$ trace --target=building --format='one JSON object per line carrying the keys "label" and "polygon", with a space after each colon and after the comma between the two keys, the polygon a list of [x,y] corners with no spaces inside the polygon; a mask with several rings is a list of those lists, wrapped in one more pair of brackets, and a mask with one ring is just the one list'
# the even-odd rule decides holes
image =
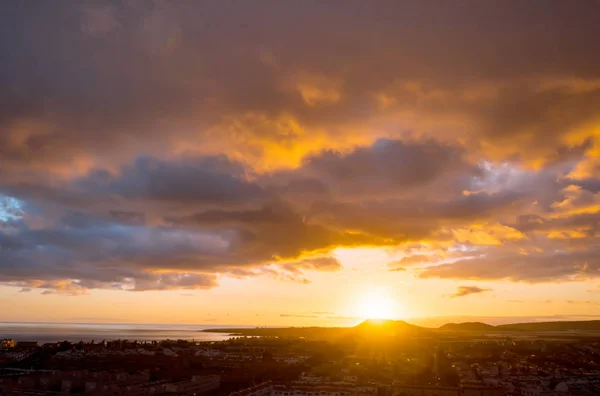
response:
{"label": "building", "polygon": [[274,356],[273,358],[276,362],[288,364],[293,365],[303,363],[307,360],[308,360],[308,356]]}
{"label": "building", "polygon": [[521,393],[520,391],[521,396],[554,396],[561,395],[559,394],[561,393],[539,387],[534,386],[531,386],[527,387],[521,388]]}
{"label": "building", "polygon": [[273,389],[273,385],[269,380],[268,382],[264,382],[255,386],[231,393],[229,396],[271,396]]}
{"label": "building", "polygon": [[309,384],[304,383],[283,385],[272,385],[269,381],[256,386],[238,391],[229,395],[232,396],[375,396],[377,393],[377,387],[372,385],[336,384],[331,383]]}
{"label": "building", "polygon": [[503,389],[495,387],[477,386],[447,387],[423,386],[402,386],[394,385],[393,389],[395,396],[503,396]]}
{"label": "building", "polygon": [[16,343],[16,347],[19,348],[26,349],[35,348],[39,347],[39,343],[36,341],[19,341]]}
{"label": "building", "polygon": [[361,387],[362,386],[344,385],[318,384],[320,385],[291,385],[293,386],[275,385],[271,396],[364,396],[375,396],[377,393],[377,387],[373,386]]}
{"label": "building", "polygon": [[11,360],[20,361],[25,359],[29,357],[32,353],[31,351],[25,350],[17,350],[14,352],[10,352],[4,353],[4,357],[5,357]]}
{"label": "building", "polygon": [[12,339],[1,339],[0,342],[0,349],[4,349],[13,348],[15,347],[15,341]]}
{"label": "building", "polygon": [[270,382],[265,382],[258,385],[232,393],[228,396],[373,396],[377,395],[377,387],[369,384],[365,385],[343,384],[324,383],[312,384],[301,383],[285,385],[274,385]]}
{"label": "building", "polygon": [[195,376],[189,381],[183,381],[166,384],[165,389],[168,392],[172,392],[187,395],[193,395],[200,394],[220,388],[220,375],[209,375],[207,376]]}
{"label": "building", "polygon": [[454,387],[444,387],[422,386],[394,386],[393,388],[395,396],[461,396],[460,388]]}
{"label": "building", "polygon": [[461,396],[501,396],[505,393],[502,388],[497,387],[481,386],[472,385],[468,386],[461,386]]}
{"label": "building", "polygon": [[558,384],[555,388],[556,394],[571,395],[600,395],[600,381],[595,381],[579,380],[581,381],[562,382]]}
{"label": "building", "polygon": [[299,379],[299,382],[310,383],[317,383],[325,381],[329,379],[321,376],[311,375],[308,373],[304,372],[302,372]]}

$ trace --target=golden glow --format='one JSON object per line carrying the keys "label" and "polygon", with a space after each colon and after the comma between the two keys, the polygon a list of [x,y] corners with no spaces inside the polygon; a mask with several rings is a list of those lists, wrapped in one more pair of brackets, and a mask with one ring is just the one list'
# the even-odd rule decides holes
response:
{"label": "golden glow", "polygon": [[455,240],[462,243],[468,242],[480,245],[502,245],[507,240],[520,240],[525,238],[525,235],[513,228],[496,223],[482,223],[480,224],[471,224],[468,228],[456,229],[452,229],[453,235]]}
{"label": "golden glow", "polygon": [[300,73],[291,77],[289,84],[291,88],[299,93],[305,104],[312,107],[321,104],[334,104],[340,101],[341,97],[340,87],[341,81],[335,78],[330,78],[323,75],[314,75],[306,73]]}
{"label": "golden glow", "polygon": [[385,289],[378,288],[370,291],[361,297],[357,307],[358,314],[361,318],[368,319],[392,319],[397,317],[397,308],[394,300],[387,294]]}
{"label": "golden glow", "polygon": [[226,152],[229,158],[242,162],[251,166],[256,173],[264,173],[280,169],[291,169],[299,167],[307,156],[313,155],[325,150],[331,150],[346,152],[356,147],[372,144],[378,137],[367,132],[372,129],[360,126],[344,125],[345,139],[341,140],[331,135],[326,128],[313,125],[307,125],[291,114],[284,112],[276,116],[261,112],[254,112],[250,111],[239,115],[223,117],[222,121],[207,128],[198,128],[197,133],[203,133],[211,138],[204,141],[192,142],[186,137],[173,141],[171,154],[176,156],[194,154],[205,155]]}
{"label": "golden glow", "polygon": [[382,265],[390,260],[390,256],[385,248],[377,247],[370,247],[348,248],[341,247],[333,250],[332,255],[338,259],[344,267],[351,268],[372,268],[378,265]]}

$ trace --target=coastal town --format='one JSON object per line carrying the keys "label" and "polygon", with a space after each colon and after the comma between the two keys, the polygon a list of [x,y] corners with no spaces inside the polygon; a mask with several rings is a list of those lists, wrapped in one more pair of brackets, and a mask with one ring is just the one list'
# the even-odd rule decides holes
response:
{"label": "coastal town", "polygon": [[141,395],[280,396],[532,396],[600,395],[600,338],[569,333],[547,336],[508,334],[503,336],[472,332],[443,332],[421,335],[380,332],[370,328],[371,333],[361,332],[344,333],[344,337],[332,338],[331,334],[321,337],[232,335],[227,341],[198,342],[191,340],[138,341],[116,340],[109,341],[38,343],[5,339],[0,342],[0,394],[13,396],[38,395]]}

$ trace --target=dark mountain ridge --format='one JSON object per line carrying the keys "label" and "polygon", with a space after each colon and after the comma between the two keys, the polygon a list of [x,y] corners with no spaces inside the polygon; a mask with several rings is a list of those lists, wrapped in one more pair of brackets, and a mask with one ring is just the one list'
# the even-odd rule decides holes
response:
{"label": "dark mountain ridge", "polygon": [[544,322],[522,323],[500,325],[494,327],[497,329],[502,330],[535,331],[574,331],[581,330],[585,331],[600,330],[600,320],[593,320],[589,321],[566,321]]}
{"label": "dark mountain ridge", "polygon": [[480,322],[449,323],[437,328],[427,328],[411,324],[401,320],[384,320],[368,319],[353,327],[299,327],[277,328],[230,328],[201,330],[205,332],[227,333],[237,336],[263,336],[298,337],[326,339],[344,337],[364,337],[368,336],[399,337],[418,337],[429,336],[438,331],[449,332],[454,332],[519,331],[523,332],[532,331],[600,331],[600,320],[584,321],[567,321],[520,323],[500,325],[496,326]]}
{"label": "dark mountain ridge", "polygon": [[467,322],[463,323],[448,323],[438,328],[438,330],[449,331],[487,331],[492,330],[496,328],[495,326],[480,322]]}

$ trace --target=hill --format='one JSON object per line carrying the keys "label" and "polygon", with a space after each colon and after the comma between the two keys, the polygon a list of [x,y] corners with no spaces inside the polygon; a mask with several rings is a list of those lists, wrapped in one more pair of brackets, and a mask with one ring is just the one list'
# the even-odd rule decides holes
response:
{"label": "hill", "polygon": [[205,332],[230,333],[234,336],[266,336],[289,337],[303,337],[309,339],[329,339],[347,337],[414,337],[425,336],[430,333],[430,329],[425,328],[413,325],[403,321],[389,320],[377,320],[369,319],[353,327],[301,327],[279,328],[250,328],[242,329],[238,328],[232,329],[211,329],[201,330]]}
{"label": "hill", "polygon": [[468,331],[473,332],[488,331],[496,329],[496,327],[491,325],[480,322],[466,322],[464,323],[449,323],[442,326],[438,328],[438,330],[447,331]]}
{"label": "hill", "polygon": [[252,336],[275,337],[289,337],[296,338],[301,337],[313,339],[327,339],[344,335],[349,332],[349,328],[331,327],[300,327],[278,328],[221,328],[200,330],[201,332],[228,333],[234,336]]}
{"label": "hill", "polygon": [[229,328],[200,330],[206,332],[226,333],[236,336],[269,336],[302,338],[317,340],[329,340],[343,338],[418,337],[429,337],[437,331],[470,332],[484,332],[488,331],[501,332],[517,331],[521,332],[568,331],[600,331],[600,320],[584,321],[570,321],[519,323],[494,326],[480,322],[448,323],[436,329],[432,329],[418,326],[399,320],[379,320],[369,319],[353,327],[300,327],[278,328]]}
{"label": "hill", "polygon": [[546,322],[524,323],[501,325],[494,327],[498,330],[525,331],[564,331],[585,330],[589,331],[594,330],[600,331],[600,320],[594,320],[590,321],[568,321]]}
{"label": "hill", "polygon": [[367,333],[370,334],[376,333],[380,335],[391,336],[423,336],[431,330],[419,326],[413,325],[401,320],[381,320],[369,319],[352,328],[354,334],[359,335]]}

